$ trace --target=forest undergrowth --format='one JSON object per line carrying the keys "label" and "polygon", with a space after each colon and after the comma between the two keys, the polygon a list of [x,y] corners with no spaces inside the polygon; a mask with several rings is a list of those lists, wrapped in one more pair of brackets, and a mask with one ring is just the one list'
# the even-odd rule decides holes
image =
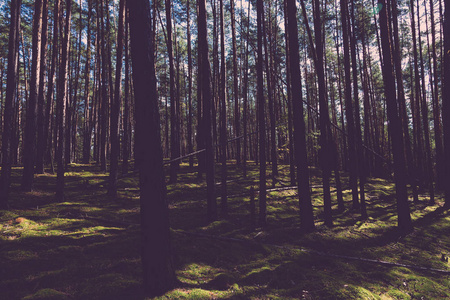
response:
{"label": "forest undergrowth", "polygon": [[[254,224],[250,212],[250,186],[258,187],[258,167],[250,163],[247,178],[242,178],[242,170],[230,161],[228,169],[229,214],[210,224],[206,224],[206,185],[187,164],[182,163],[178,183],[167,185],[175,269],[179,281],[175,288],[157,299],[450,299],[449,263],[441,259],[450,253],[450,214],[439,207],[443,205],[442,195],[438,195],[436,205],[429,207],[426,191],[421,192],[418,203],[409,202],[415,230],[405,235],[399,234],[396,229],[397,220],[394,184],[389,180],[369,178],[365,188],[369,219],[361,221],[359,212],[351,209],[351,197],[347,177],[343,177],[344,195],[346,210],[339,212],[336,203],[336,193],[332,193],[334,226],[330,228],[323,225],[321,183],[320,172],[311,168],[312,194],[317,231],[306,234],[300,231],[297,189],[286,189],[268,192],[267,227],[261,228]],[[54,199],[56,175],[46,174],[37,176],[33,192],[20,192],[21,168],[14,168],[12,176],[11,209],[0,211],[0,298],[5,300],[22,299],[144,299],[141,284],[138,177],[129,175],[119,179],[118,198],[112,199],[106,195],[107,177],[96,165],[71,164],[66,175],[65,201],[56,203]],[[289,183],[288,166],[280,166],[280,174],[276,188]],[[413,266],[438,269],[444,272],[417,269]],[[403,264],[398,266],[373,261]]]}

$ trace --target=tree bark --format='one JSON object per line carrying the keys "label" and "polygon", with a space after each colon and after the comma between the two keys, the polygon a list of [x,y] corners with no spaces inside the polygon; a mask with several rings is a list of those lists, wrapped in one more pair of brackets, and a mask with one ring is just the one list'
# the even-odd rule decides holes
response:
{"label": "tree bark", "polygon": [[111,153],[110,160],[110,171],[108,193],[111,197],[117,197],[117,188],[118,166],[120,147],[118,131],[118,126],[121,102],[121,97],[122,87],[121,83],[122,79],[123,51],[124,30],[125,12],[125,0],[120,0],[119,5],[119,16],[117,38],[117,49],[115,87],[115,93],[111,107],[110,122]]}
{"label": "tree bark", "polygon": [[211,70],[209,60],[207,33],[207,25],[206,0],[197,0],[198,10],[198,15],[197,19],[198,23],[198,44],[200,60],[199,61],[200,65],[199,70],[201,86],[203,109],[202,123],[206,153],[205,154],[205,164],[207,188],[207,217],[210,222],[217,220],[217,205],[215,193],[215,183],[214,152],[212,134],[212,118],[211,114],[212,110],[212,102],[213,98],[211,92]]}
{"label": "tree bark", "polygon": [[153,43],[151,37],[150,8],[148,0],[135,0],[128,2],[130,17],[131,49],[135,100],[136,126],[140,128],[139,133],[136,137],[139,141],[136,150],[140,152],[139,170],[140,190],[141,224],[142,241],[141,246],[141,253],[143,268],[143,280],[144,290],[147,296],[153,296],[162,295],[174,285],[176,279],[172,259],[170,238],[169,217],[168,205],[167,205],[160,132],[160,123],[155,71]]}
{"label": "tree bark", "polygon": [[12,153],[13,149],[12,144],[13,127],[16,122],[13,118],[13,105],[17,92],[18,67],[19,45],[19,35],[21,6],[22,0],[12,0],[10,6],[11,16],[10,20],[8,46],[7,84],[4,107],[3,129],[2,138],[2,161],[0,189],[0,209],[8,209],[8,199],[10,186],[11,168],[13,155]]}
{"label": "tree bark", "polygon": [[389,123],[389,130],[391,138],[394,161],[394,178],[396,190],[398,221],[398,226],[400,230],[405,231],[410,230],[412,226],[407,194],[406,183],[407,174],[406,169],[406,165],[404,153],[404,141],[401,121],[398,110],[398,104],[395,91],[395,79],[393,75],[393,54],[389,28],[387,6],[385,0],[378,0],[378,3],[382,8],[380,12],[380,31],[383,59],[382,74],[383,72],[384,87]]}
{"label": "tree bark", "polygon": [[44,113],[45,95],[44,88],[45,74],[47,70],[47,51],[48,29],[48,0],[43,0],[42,10],[43,8],[42,17],[42,28],[41,51],[41,58],[39,78],[39,87],[37,107],[37,140],[36,169],[36,173],[40,174],[44,174],[44,158],[45,152],[44,127],[45,111]]}
{"label": "tree bark", "polygon": [[70,29],[71,19],[71,0],[66,0],[66,12],[64,33],[64,37],[62,41],[62,47],[61,60],[59,68],[59,74],[57,100],[56,106],[57,104],[56,114],[58,130],[58,139],[56,155],[57,167],[56,200],[62,202],[64,199],[64,174],[65,170],[64,153],[64,139],[65,135],[64,128],[65,112],[66,98],[69,96],[66,94],[67,86],[67,74],[69,58],[70,35],[71,31]]}
{"label": "tree bark", "polygon": [[30,84],[30,93],[27,103],[26,118],[23,148],[23,164],[24,166],[22,180],[22,189],[25,191],[31,191],[34,177],[34,169],[36,158],[36,149],[37,105],[40,81],[41,52],[42,20],[42,0],[37,0],[35,3],[33,22],[32,54],[32,60]]}
{"label": "tree bark", "polygon": [[259,160],[260,164],[259,183],[259,223],[263,228],[266,224],[266,141],[265,118],[265,99],[264,94],[263,71],[263,65],[264,59],[262,54],[263,42],[263,31],[264,13],[263,0],[257,0],[256,4],[257,6],[257,59],[256,63],[257,81],[257,94],[259,134]]}
{"label": "tree bark", "polygon": [[445,203],[444,207],[447,209],[450,209],[450,4],[448,0],[445,0],[444,25],[444,34],[443,32],[444,37],[443,68],[442,91],[442,98],[443,106],[442,110],[444,129],[444,142],[445,172]]}
{"label": "tree bark", "polygon": [[315,230],[313,209],[311,200],[307,154],[307,147],[306,143],[304,114],[302,101],[303,101],[299,55],[298,29],[297,24],[297,9],[295,0],[287,0],[288,26],[287,30],[289,39],[288,48],[290,63],[290,82],[293,110],[294,140],[295,158],[297,169],[297,178],[300,212],[301,229],[305,232],[310,232]]}

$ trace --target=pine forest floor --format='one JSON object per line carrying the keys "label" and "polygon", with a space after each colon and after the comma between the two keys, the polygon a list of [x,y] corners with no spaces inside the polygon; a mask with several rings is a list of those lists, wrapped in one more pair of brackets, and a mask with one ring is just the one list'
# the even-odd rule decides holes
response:
{"label": "pine forest floor", "polygon": [[[258,167],[253,163],[249,164],[248,179],[242,179],[242,170],[229,161],[228,195],[239,195],[229,199],[229,216],[206,225],[206,186],[186,164],[181,165],[178,183],[167,186],[174,261],[179,282],[175,288],[157,299],[450,299],[450,270],[448,262],[441,261],[441,256],[450,254],[450,211],[442,211],[442,195],[438,194],[436,206],[427,206],[427,193],[420,194],[420,203],[410,202],[415,229],[411,233],[401,236],[396,231],[396,210],[393,182],[370,177],[366,185],[369,220],[361,221],[358,212],[351,210],[350,190],[344,190],[346,211],[337,213],[337,205],[333,206],[334,227],[328,228],[323,225],[321,181],[319,172],[313,169],[311,180],[317,229],[315,233],[303,234],[299,229],[300,222],[296,189],[268,192],[268,226],[264,229],[252,226],[249,192],[251,186],[258,187]],[[106,174],[100,172],[98,166],[71,164],[66,175],[66,200],[62,204],[54,201],[56,175],[45,174],[36,176],[34,192],[26,193],[20,191],[21,168],[14,168],[10,210],[0,210],[0,299],[143,299],[141,285],[138,180],[136,175],[119,179],[119,196],[111,200],[106,194]],[[446,272],[438,272],[366,261],[364,259],[438,269]],[[281,165],[279,177],[286,186],[289,180],[287,166]],[[343,186],[348,187],[348,178],[343,177]],[[355,260],[344,258],[338,255],[360,258]],[[335,203],[336,192],[331,195]],[[220,214],[220,197],[217,199]]]}

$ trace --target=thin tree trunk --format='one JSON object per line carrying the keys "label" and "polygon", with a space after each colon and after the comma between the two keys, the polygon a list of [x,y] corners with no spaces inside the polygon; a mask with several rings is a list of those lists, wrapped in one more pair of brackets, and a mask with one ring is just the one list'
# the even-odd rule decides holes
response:
{"label": "thin tree trunk", "polygon": [[393,76],[392,51],[391,39],[390,37],[387,8],[385,0],[378,0],[378,3],[382,8],[380,12],[380,28],[381,42],[383,57],[383,65],[382,69],[387,110],[389,121],[389,128],[392,144],[394,160],[394,176],[396,191],[397,202],[398,224],[399,229],[403,231],[411,229],[412,225],[408,201],[406,185],[406,180],[407,176],[404,152],[404,141],[401,121],[397,107],[398,107],[395,91],[395,80]]}
{"label": "thin tree trunk", "polygon": [[214,152],[212,136],[212,117],[211,115],[213,102],[213,98],[211,92],[211,71],[209,61],[207,31],[206,0],[198,0],[198,44],[200,60],[199,70],[201,82],[202,93],[203,113],[202,122],[206,153],[205,154],[205,164],[207,188],[207,213],[208,221],[212,222],[217,219],[217,204],[215,194],[215,181],[214,158]]}
{"label": "thin tree trunk", "polygon": [[19,35],[21,6],[21,0],[11,0],[10,8],[11,16],[9,29],[8,52],[7,81],[4,110],[2,141],[2,161],[0,189],[0,209],[8,209],[8,199],[10,187],[11,168],[13,155],[12,139],[14,124],[17,124],[13,118],[13,105],[17,92],[18,67],[19,45]]}
{"label": "thin tree trunk", "polygon": [[120,147],[118,131],[118,126],[121,102],[121,86],[122,76],[123,54],[124,27],[125,15],[125,0],[121,0],[119,4],[119,19],[117,37],[117,49],[115,87],[115,93],[111,107],[110,122],[111,153],[110,162],[110,171],[108,193],[111,197],[116,197],[117,195],[118,162],[119,158]]}
{"label": "thin tree trunk", "polygon": [[[176,123],[179,122],[178,100],[177,100],[175,80],[175,74],[173,53],[172,30],[172,24],[171,1],[167,0],[165,2],[166,18],[167,40],[167,50],[169,57],[170,86],[170,138],[171,160],[172,160],[180,156],[180,142],[179,137],[180,133],[177,129]],[[177,180],[177,173],[179,166],[179,161],[175,161],[170,164],[170,182],[174,184]]]}
{"label": "thin tree trunk", "polygon": [[331,135],[331,131],[329,127],[330,122],[329,117],[328,105],[326,96],[325,75],[324,71],[323,54],[322,27],[320,3],[320,0],[315,0],[314,17],[315,42],[316,46],[316,69],[318,82],[319,94],[320,127],[320,153],[319,157],[322,169],[322,174],[324,206],[324,221],[327,226],[333,226],[332,217],[330,186],[331,169],[333,158],[331,151],[332,148],[331,143],[332,139]]}
{"label": "thin tree trunk", "polygon": [[287,0],[288,25],[289,47],[288,49],[290,62],[290,84],[292,99],[294,122],[293,120],[294,130],[294,139],[295,159],[297,167],[297,173],[300,214],[301,229],[306,232],[315,230],[313,209],[311,200],[307,154],[307,149],[305,133],[305,127],[303,107],[302,101],[303,101],[299,55],[298,29],[297,24],[297,9],[295,0]]}
{"label": "thin tree trunk", "polygon": [[32,60],[30,84],[30,94],[27,100],[27,104],[25,128],[23,147],[23,162],[24,166],[22,180],[22,189],[25,191],[31,191],[32,189],[34,174],[34,169],[36,157],[36,149],[37,105],[40,82],[41,51],[42,21],[42,0],[37,0],[35,3],[33,22],[32,54]]}
{"label": "thin tree trunk", "polygon": [[227,147],[227,118],[226,105],[227,101],[226,96],[226,71],[225,50],[224,17],[224,13],[223,0],[220,0],[220,35],[221,41],[220,45],[221,51],[221,58],[220,81],[220,86],[221,118],[220,117],[221,127],[220,141],[221,147],[221,208],[223,216],[227,216],[228,212],[227,195],[227,155],[226,151]]}
{"label": "thin tree trunk", "polygon": [[341,6],[341,18],[343,35],[344,57],[344,70],[345,76],[344,80],[345,84],[345,110],[347,123],[348,141],[348,152],[349,160],[348,162],[350,174],[349,175],[350,187],[352,191],[352,205],[353,209],[359,209],[360,207],[358,196],[357,177],[358,163],[356,149],[356,140],[353,101],[351,95],[351,82],[350,59],[349,36],[348,11],[348,5],[347,0],[343,0],[340,2]]}
{"label": "thin tree trunk", "polygon": [[37,109],[37,140],[36,169],[36,173],[40,174],[44,174],[44,162],[45,148],[44,131],[47,129],[44,129],[44,122],[45,114],[44,109],[45,97],[44,86],[45,76],[47,69],[47,51],[48,29],[48,0],[43,0],[42,27],[41,52],[41,57],[39,80],[39,87]]}
{"label": "thin tree trunk", "polygon": [[262,54],[263,42],[263,31],[264,13],[263,0],[257,0],[256,4],[257,6],[257,59],[256,63],[257,81],[258,120],[259,128],[259,160],[260,164],[259,185],[259,223],[262,227],[266,225],[266,141],[265,118],[264,108],[265,106],[264,92],[263,75],[263,65],[264,59]]}
{"label": "thin tree trunk", "polygon": [[129,15],[126,9],[125,16],[125,76],[124,99],[123,129],[123,134],[122,149],[123,155],[122,174],[127,174],[128,173],[130,154],[130,144],[131,134],[130,129],[131,125],[130,118],[130,101],[129,72],[129,58],[130,60],[129,51]]}
{"label": "thin tree trunk", "polygon": [[[234,5],[235,0],[230,0],[231,24],[232,42],[233,58],[233,86],[234,108],[234,133],[235,137],[240,137],[240,107],[239,100],[240,96],[239,93],[238,76],[237,57],[236,36],[235,13],[235,3]],[[237,138],[236,143],[236,161],[237,165],[241,165],[241,140]]]}
{"label": "thin tree trunk", "polygon": [[450,209],[450,4],[448,0],[445,0],[444,25],[444,34],[443,32],[444,37],[443,68],[442,91],[442,98],[443,106],[442,110],[444,130],[444,143],[445,179],[445,203],[444,207],[447,209]]}
{"label": "thin tree trunk", "polygon": [[64,159],[64,128],[65,110],[66,98],[69,96],[66,94],[67,86],[67,76],[69,56],[70,35],[71,31],[70,29],[71,19],[71,0],[66,0],[66,13],[64,33],[64,37],[62,41],[62,47],[61,62],[59,68],[59,74],[57,100],[57,109],[56,113],[58,130],[58,140],[56,157],[57,161],[57,173],[56,196],[56,200],[62,202],[64,198],[64,172],[65,168]]}

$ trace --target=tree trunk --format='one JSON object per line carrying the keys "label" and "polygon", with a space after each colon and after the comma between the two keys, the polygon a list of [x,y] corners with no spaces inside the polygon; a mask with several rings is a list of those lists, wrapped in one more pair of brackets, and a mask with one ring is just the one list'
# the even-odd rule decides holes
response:
{"label": "tree trunk", "polygon": [[[170,138],[171,160],[180,157],[180,138],[179,140],[180,133],[177,129],[176,123],[179,122],[178,99],[177,100],[175,81],[175,74],[173,53],[172,30],[172,24],[171,1],[167,0],[165,2],[166,18],[167,40],[167,50],[169,57],[170,86]],[[175,161],[170,163],[170,182],[174,184],[177,180],[177,173],[179,166],[179,161]]]}
{"label": "tree trunk", "polygon": [[36,173],[40,174],[44,174],[44,157],[45,151],[44,128],[44,120],[45,116],[44,111],[45,96],[44,87],[45,75],[47,67],[47,55],[48,25],[48,0],[43,0],[42,27],[41,51],[41,55],[40,57],[41,61],[40,66],[39,83],[39,87],[37,109],[37,140],[36,169]]}
{"label": "tree trunk", "polygon": [[[235,13],[235,3],[234,5],[235,0],[230,0],[231,24],[232,41],[233,57],[233,86],[234,108],[234,134],[236,138],[240,137],[240,107],[239,100],[240,96],[239,93],[238,76],[237,57],[236,36]],[[241,139],[236,139],[236,161],[237,165],[241,165]]]}
{"label": "tree trunk", "polygon": [[311,199],[309,180],[309,176],[305,130],[304,114],[302,100],[303,102],[299,56],[298,28],[297,25],[297,9],[295,0],[287,0],[288,26],[287,30],[289,39],[288,48],[290,63],[290,82],[293,110],[294,139],[295,159],[297,167],[297,177],[300,213],[301,229],[305,232],[309,232],[315,230],[313,209]]}
{"label": "tree trunk", "polygon": [[223,0],[220,0],[220,33],[221,41],[220,45],[221,51],[221,58],[220,81],[220,87],[221,119],[220,117],[221,127],[220,139],[221,149],[221,208],[223,216],[227,216],[228,212],[227,195],[227,150],[227,118],[226,105],[227,101],[226,96],[226,71],[225,50],[224,17],[224,13]]}
{"label": "tree trunk", "polygon": [[128,170],[130,155],[130,145],[131,133],[130,129],[131,125],[130,118],[130,102],[129,71],[129,30],[128,32],[129,24],[129,16],[127,10],[125,12],[125,75],[124,100],[123,128],[123,135],[122,148],[123,156],[122,173],[127,175]]}
{"label": "tree trunk", "polygon": [[328,106],[326,95],[325,76],[324,70],[323,55],[322,27],[320,3],[319,0],[315,0],[314,17],[315,40],[316,46],[316,69],[318,82],[319,94],[320,127],[320,153],[319,157],[322,169],[322,176],[324,199],[324,221],[327,226],[332,226],[332,216],[330,188],[331,167],[333,160],[331,141],[332,141],[330,126]]}
{"label": "tree trunk", "polygon": [[360,206],[358,196],[357,177],[358,163],[356,149],[356,140],[353,101],[351,95],[351,82],[350,59],[349,36],[348,11],[348,5],[347,0],[343,0],[340,2],[341,8],[341,17],[343,36],[344,53],[345,93],[345,111],[347,123],[348,143],[348,153],[349,159],[348,163],[349,169],[349,175],[350,187],[352,191],[352,205],[353,209],[359,209]]}
{"label": "tree trunk", "polygon": [[400,117],[398,111],[398,104],[395,91],[395,78],[393,77],[392,48],[389,28],[387,8],[385,0],[378,0],[378,5],[382,7],[380,14],[380,28],[381,42],[383,57],[383,64],[382,71],[383,75],[385,96],[387,105],[387,110],[389,122],[389,130],[391,138],[394,160],[394,176],[396,191],[397,202],[398,224],[399,229],[403,231],[411,230],[412,226],[407,194],[406,183],[407,174],[406,169],[406,165],[404,153],[403,132]]}
{"label": "tree trunk", "polygon": [[263,31],[264,13],[263,0],[257,0],[257,60],[256,64],[257,80],[257,94],[259,134],[259,160],[260,164],[259,187],[259,223],[262,227],[266,225],[266,141],[265,118],[265,103],[263,77],[263,65],[264,59],[262,54],[263,42]]}
{"label": "tree trunk", "polygon": [[[88,6],[87,29],[87,41],[85,73],[85,88],[84,95],[85,101],[84,108],[83,143],[83,158],[82,160],[84,164],[88,164],[90,162],[91,150],[91,143],[92,125],[90,121],[91,117],[90,103],[89,84],[90,75],[91,45],[91,28],[90,21],[91,23],[92,5],[91,0],[88,0]],[[91,87],[95,90],[95,84]]]}
{"label": "tree trunk", "polygon": [[448,0],[444,0],[445,5],[444,22],[444,52],[443,71],[442,88],[443,106],[442,110],[444,129],[444,142],[445,172],[445,203],[444,207],[447,209],[450,209],[450,4]]}
{"label": "tree trunk", "polygon": [[214,152],[212,136],[212,118],[211,114],[212,110],[212,102],[213,98],[211,92],[211,71],[209,61],[207,33],[207,25],[206,0],[198,0],[198,44],[200,60],[199,61],[199,69],[200,77],[203,108],[203,112],[202,123],[206,153],[205,154],[205,164],[207,188],[207,217],[210,222],[217,220],[217,204],[215,194],[215,181],[214,158]]}
{"label": "tree trunk", "polygon": [[143,280],[144,290],[147,296],[153,296],[162,295],[174,285],[176,278],[172,261],[168,206],[166,200],[166,191],[163,167],[163,158],[161,145],[160,126],[154,59],[153,44],[151,38],[150,8],[148,0],[136,0],[128,2],[130,17],[131,47],[135,101],[136,121],[136,127],[141,129],[136,137],[139,141],[136,150],[140,152],[139,170],[140,190],[141,224],[142,239],[141,246],[141,253],[143,268]]}
{"label": "tree trunk", "polygon": [[37,104],[40,82],[41,51],[42,21],[42,0],[37,0],[35,3],[35,7],[33,21],[32,55],[32,60],[30,84],[30,92],[27,104],[25,128],[23,148],[23,165],[24,165],[22,181],[22,189],[25,191],[31,191],[33,182],[36,148]]}
{"label": "tree trunk", "polygon": [[56,112],[58,131],[58,140],[56,157],[57,163],[57,173],[56,196],[56,200],[62,202],[64,199],[64,174],[65,170],[64,155],[64,126],[65,112],[66,98],[69,96],[66,94],[67,86],[67,74],[69,58],[70,35],[71,31],[70,29],[71,19],[71,0],[66,0],[66,13],[64,33],[64,37],[62,41],[62,47],[61,62],[59,68],[59,77],[57,89],[58,89],[57,98],[57,108]]}
{"label": "tree trunk", "polygon": [[110,171],[108,193],[111,197],[116,197],[117,195],[118,162],[119,158],[120,147],[118,131],[118,126],[121,102],[121,90],[123,55],[124,26],[125,14],[125,0],[121,0],[119,4],[119,16],[117,38],[117,49],[115,87],[115,92],[111,107],[110,122],[111,153],[110,160]]}
{"label": "tree trunk", "polygon": [[19,42],[20,15],[21,13],[21,0],[12,0],[10,6],[11,16],[9,29],[8,52],[7,83],[4,107],[4,111],[2,141],[2,157],[0,191],[0,209],[8,209],[8,200],[10,185],[11,170],[13,151],[12,143],[13,127],[16,122],[13,118],[13,104],[16,97],[17,90],[18,68]]}

